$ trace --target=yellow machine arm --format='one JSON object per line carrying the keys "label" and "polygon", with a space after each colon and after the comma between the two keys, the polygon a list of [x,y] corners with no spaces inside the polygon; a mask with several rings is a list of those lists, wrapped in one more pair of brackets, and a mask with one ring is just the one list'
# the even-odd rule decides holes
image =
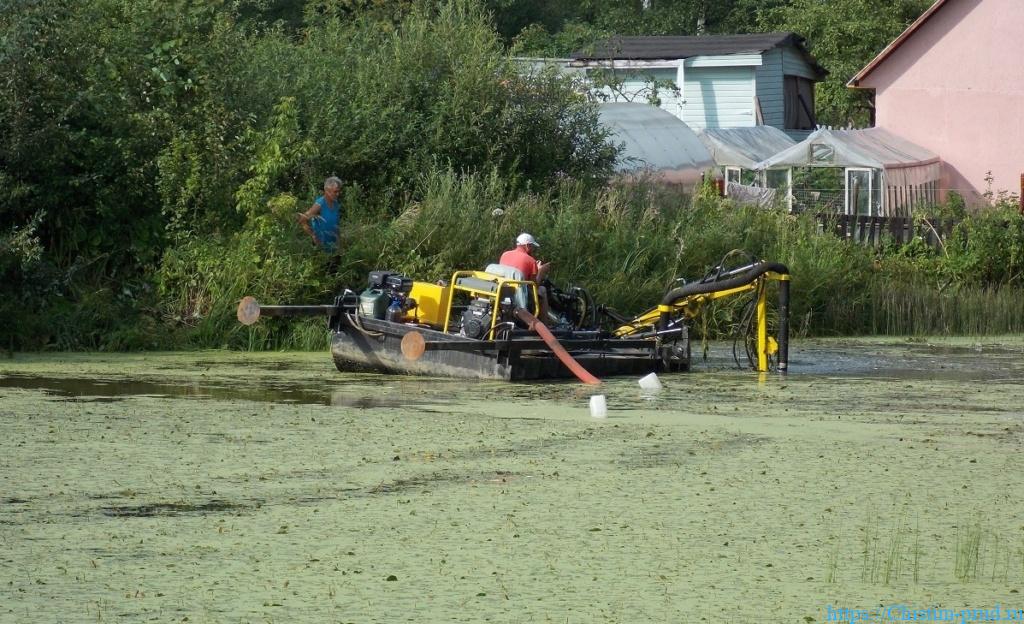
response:
{"label": "yellow machine arm", "polygon": [[[681,320],[689,320],[697,317],[705,304],[720,299],[756,291],[756,301],[757,371],[768,371],[769,356],[779,354],[779,371],[785,371],[788,365],[788,307],[790,275],[787,268],[782,264],[761,262],[736,269],[713,281],[691,283],[669,292],[658,306],[643,313],[613,331],[614,336],[623,337],[647,332],[664,330]],[[767,317],[766,284],[770,281],[780,281],[779,300],[779,340],[767,335]]]}

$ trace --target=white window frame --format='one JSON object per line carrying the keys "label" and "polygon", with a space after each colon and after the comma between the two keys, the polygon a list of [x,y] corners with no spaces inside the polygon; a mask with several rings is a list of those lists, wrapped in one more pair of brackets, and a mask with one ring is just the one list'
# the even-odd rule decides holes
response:
{"label": "white window frame", "polygon": [[742,184],[742,168],[733,166],[725,166],[725,186],[724,193],[727,197],[729,194],[729,188],[731,183],[730,176],[731,173],[735,173],[736,183]]}
{"label": "white window frame", "polygon": [[852,188],[851,181],[851,173],[856,172],[862,172],[867,174],[868,186],[867,190],[868,208],[868,214],[864,216],[877,216],[874,212],[872,203],[874,170],[872,168],[860,167],[846,167],[844,173],[844,181],[845,191],[844,206],[845,214],[849,216],[857,216],[855,200],[852,204],[851,201]]}

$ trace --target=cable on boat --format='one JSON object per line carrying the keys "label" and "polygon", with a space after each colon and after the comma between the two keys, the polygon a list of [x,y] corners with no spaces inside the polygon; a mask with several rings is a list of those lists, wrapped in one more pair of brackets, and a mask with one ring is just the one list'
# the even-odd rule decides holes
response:
{"label": "cable on boat", "polygon": [[355,328],[365,335],[376,338],[385,335],[381,332],[375,332],[368,330],[364,327],[359,319],[360,317],[360,311],[359,306],[355,306],[355,315],[345,312],[346,316]]}

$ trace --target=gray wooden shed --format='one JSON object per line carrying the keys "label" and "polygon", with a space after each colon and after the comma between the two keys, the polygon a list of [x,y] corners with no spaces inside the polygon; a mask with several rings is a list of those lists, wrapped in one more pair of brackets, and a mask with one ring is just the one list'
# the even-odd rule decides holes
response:
{"label": "gray wooden shed", "polygon": [[615,37],[600,43],[592,49],[578,51],[571,55],[570,67],[584,69],[593,81],[602,82],[611,74],[618,89],[594,86],[597,95],[609,101],[649,101],[651,82],[674,85],[674,89],[659,89],[656,100],[660,107],[683,120],[693,129],[750,127],[765,125],[780,129],[795,140],[801,140],[817,127],[814,112],[814,85],[828,74],[806,50],[803,37],[789,32],[776,33],[699,36]]}

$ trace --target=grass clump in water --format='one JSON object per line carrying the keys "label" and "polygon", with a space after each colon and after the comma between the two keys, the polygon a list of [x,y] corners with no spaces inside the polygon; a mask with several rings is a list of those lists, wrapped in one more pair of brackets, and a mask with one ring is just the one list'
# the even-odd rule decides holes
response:
{"label": "grass clump in water", "polygon": [[918,583],[920,579],[921,546],[920,541],[920,523],[911,526],[905,513],[894,518],[891,524],[884,531],[879,529],[879,519],[877,515],[871,515],[862,529],[862,553],[861,580],[873,584],[892,585],[898,582],[906,575],[908,566],[914,583]]}

